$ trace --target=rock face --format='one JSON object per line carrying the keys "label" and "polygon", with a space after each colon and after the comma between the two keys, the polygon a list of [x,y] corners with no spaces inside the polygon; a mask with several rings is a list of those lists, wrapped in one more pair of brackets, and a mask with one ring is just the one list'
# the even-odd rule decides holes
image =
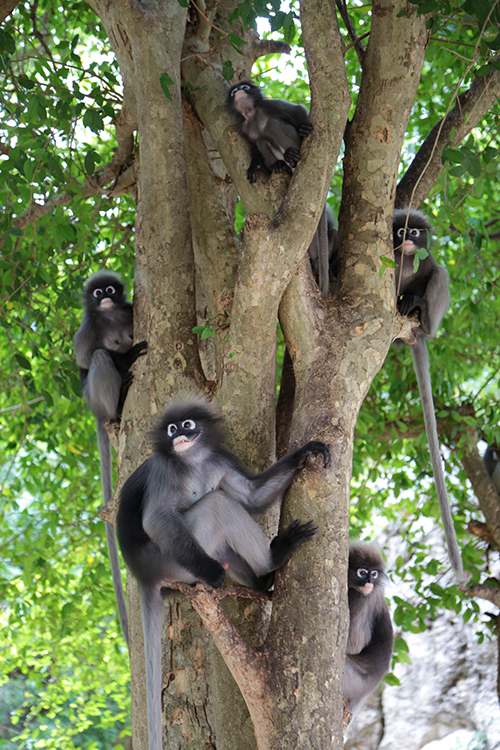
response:
{"label": "rock face", "polygon": [[419,634],[404,633],[412,664],[397,665],[395,672],[401,683],[400,687],[383,684],[382,696],[376,691],[361,709],[348,730],[345,749],[352,750],[420,750],[425,747],[429,750],[500,750],[500,706],[496,690],[497,670],[497,643],[489,640],[478,644],[474,625],[465,624],[457,615],[449,618],[443,616],[434,621],[426,632]]}

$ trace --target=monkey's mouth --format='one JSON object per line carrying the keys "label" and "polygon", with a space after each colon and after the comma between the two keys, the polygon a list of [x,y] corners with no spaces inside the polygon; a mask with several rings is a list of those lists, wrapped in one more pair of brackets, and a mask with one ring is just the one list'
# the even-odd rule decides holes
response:
{"label": "monkey's mouth", "polygon": [[99,306],[101,307],[99,308],[109,308],[114,306],[114,303],[112,299],[108,297],[104,297],[101,301]]}
{"label": "monkey's mouth", "polygon": [[415,245],[413,241],[411,240],[405,240],[403,244],[403,251],[408,253],[413,252],[415,252]]}
{"label": "monkey's mouth", "polygon": [[190,439],[183,435],[176,437],[173,441],[173,447],[176,452],[181,452],[189,449],[194,443],[197,439],[201,431],[199,431]]}
{"label": "monkey's mouth", "polygon": [[373,583],[368,582],[360,589],[363,594],[366,595],[370,594],[374,588]]}

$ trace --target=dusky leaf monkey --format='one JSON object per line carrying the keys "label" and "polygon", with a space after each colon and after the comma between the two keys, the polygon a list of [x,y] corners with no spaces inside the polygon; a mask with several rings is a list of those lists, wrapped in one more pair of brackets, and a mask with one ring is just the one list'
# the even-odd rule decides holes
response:
{"label": "dusky leaf monkey", "polygon": [[[412,330],[416,337],[416,342],[410,346],[421,399],[428,444],[442,519],[447,543],[449,559],[457,580],[461,583],[465,581],[461,557],[451,514],[440,451],[433,400],[426,338],[433,337],[450,304],[450,298],[446,269],[438,264],[430,252],[431,228],[429,220],[422,212],[407,208],[395,210],[393,218],[393,237],[396,268],[395,273],[398,312],[407,316],[418,311],[420,324]],[[415,258],[419,251],[421,256],[416,271],[414,264]]]}
{"label": "dusky leaf monkey", "polygon": [[[242,81],[230,87],[227,99],[228,108],[236,117],[239,131],[250,143],[252,147],[250,164],[247,170],[247,178],[251,184],[255,183],[258,168],[264,166],[274,174],[283,170],[292,173],[300,159],[300,149],[303,138],[312,133],[313,125],[308,121],[309,113],[304,105],[281,100],[264,98],[261,89],[251,81]],[[328,226],[326,206],[323,211],[314,237],[309,249],[309,254],[317,272],[318,286],[324,295],[328,296],[329,274],[329,260],[332,256],[336,230]]]}
{"label": "dusky leaf monkey", "polygon": [[298,472],[304,468],[308,456],[321,454],[325,468],[331,464],[329,447],[319,441],[311,441],[283,458],[262,473],[255,474],[225,446],[220,417],[205,401],[192,398],[184,401],[175,401],[169,405],[154,430],[154,453],[127,479],[122,489],[117,518],[117,534],[123,557],[139,584],[144,634],[147,684],[149,750],[161,750],[161,635],[164,610],[161,589],[173,582],[195,583],[200,581],[214,587],[222,585],[227,569],[235,581],[258,590],[268,590],[273,584],[275,570],[285,564],[295,550],[318,532],[311,521],[302,525],[295,521],[269,543],[255,518],[279,500]]}
{"label": "dusky leaf monkey", "polygon": [[[84,397],[96,420],[104,506],[110,501],[113,495],[112,476],[111,445],[104,424],[108,420],[114,420],[120,417],[125,399],[133,377],[130,368],[137,358],[145,354],[147,345],[145,340],[133,346],[133,307],[124,294],[124,286],[117,274],[107,271],[101,271],[89,277],[84,290],[85,310],[81,326],[73,338],[77,363],[80,369],[80,378]],[[128,620],[115,535],[113,525],[106,521],[106,534],[115,594],[122,631],[128,646]]]}

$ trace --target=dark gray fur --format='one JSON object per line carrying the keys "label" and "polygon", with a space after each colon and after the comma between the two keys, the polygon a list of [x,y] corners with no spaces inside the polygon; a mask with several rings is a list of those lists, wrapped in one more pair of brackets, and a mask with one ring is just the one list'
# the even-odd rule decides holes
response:
{"label": "dark gray fur", "polygon": [[[330,278],[331,280],[337,275],[338,269],[338,230],[334,227],[332,211],[326,205],[316,232],[308,249],[309,256],[313,273],[318,282],[318,286],[324,295],[328,296]],[[327,252],[320,252],[326,246]]]}
{"label": "dark gray fur", "polygon": [[[250,81],[242,81],[229,88],[227,102],[229,110],[236,116],[239,131],[252,145],[251,162],[247,171],[247,178],[251,184],[255,183],[257,171],[262,165],[274,173],[284,170],[292,173],[300,159],[301,140],[312,131],[312,124],[308,122],[309,112],[302,104],[294,104],[285,100],[265,99],[260,88]],[[309,252],[312,261],[315,254],[320,289],[327,297],[329,284],[328,267],[329,251],[326,213],[324,208]]]}
{"label": "dark gray fur", "polygon": [[[402,315],[410,315],[418,310],[420,318],[420,326],[412,331],[417,335],[416,343],[411,346],[412,356],[421,398],[428,444],[451,566],[459,583],[465,582],[461,557],[453,524],[440,452],[430,376],[430,367],[426,339],[435,335],[438,327],[450,304],[450,299],[446,269],[438,264],[430,252],[430,242],[431,226],[425,214],[415,210],[402,209],[394,211],[393,226],[393,236],[395,252],[395,260],[398,266],[395,273],[398,309]],[[414,272],[415,245],[427,249],[428,253],[427,257],[419,262],[418,270]],[[413,248],[403,249],[403,242],[413,240]],[[413,230],[418,231],[420,236],[412,236]],[[403,237],[397,236],[400,229]]]}
{"label": "dark gray fur", "polygon": [[[359,707],[365,697],[373,691],[390,668],[394,637],[389,610],[383,594],[383,586],[386,580],[383,562],[378,548],[374,544],[352,543],[349,549],[348,590],[350,621],[343,680],[343,696],[353,714]],[[365,594],[360,588],[367,582],[372,582],[374,587],[371,593]],[[358,570],[365,570],[368,574],[364,579],[357,575]]]}
{"label": "dark gray fur", "polygon": [[192,584],[201,581],[216,588],[223,583],[227,567],[233,579],[252,588],[267,590],[272,586],[276,569],[286,563],[296,548],[313,537],[317,530],[311,522],[301,525],[296,520],[270,543],[254,519],[279,500],[297,473],[304,467],[307,457],[314,454],[322,454],[325,467],[330,465],[330,450],[322,442],[312,441],[282,459],[261,474],[254,474],[225,446],[220,419],[207,403],[197,398],[170,404],[154,431],[155,452],[128,478],[122,489],[117,519],[118,540],[125,560],[138,582],[141,594],[147,678],[149,750],[161,750],[161,636],[163,613],[161,589],[174,581]]}
{"label": "dark gray fur", "polygon": [[486,469],[491,479],[491,480],[498,492],[500,492],[500,452],[495,448],[489,446],[485,452],[483,459]]}
{"label": "dark gray fur", "polygon": [[[81,326],[73,338],[84,398],[96,419],[104,506],[110,501],[113,496],[111,446],[104,425],[105,421],[119,418],[125,397],[133,377],[129,370],[132,363],[145,352],[146,342],[133,346],[133,309],[131,304],[125,300],[123,283],[116,274],[106,271],[101,271],[91,276],[85,287],[85,310]],[[123,634],[128,646],[128,621],[116,540],[113,524],[106,522],[106,535],[116,601]],[[101,305],[102,299],[112,299],[113,305],[105,309]],[[93,296],[96,290],[103,292],[97,297]],[[113,287],[114,293],[105,293]]]}

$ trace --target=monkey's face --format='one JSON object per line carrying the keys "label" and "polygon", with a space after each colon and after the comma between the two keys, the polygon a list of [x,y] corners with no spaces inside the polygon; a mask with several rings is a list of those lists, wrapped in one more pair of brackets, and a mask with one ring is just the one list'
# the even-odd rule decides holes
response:
{"label": "monkey's face", "polygon": [[401,250],[404,255],[414,255],[419,247],[423,248],[427,248],[427,230],[424,228],[412,227],[408,226],[404,227],[395,228],[393,233],[395,249]]}
{"label": "monkey's face", "polygon": [[360,567],[353,571],[355,576],[355,581],[350,583],[365,596],[370,594],[373,590],[376,582],[379,576],[379,570],[372,568],[364,568]]}
{"label": "monkey's face", "polygon": [[185,419],[174,422],[170,422],[167,426],[166,430],[169,437],[171,439],[173,451],[177,453],[185,452],[193,447],[201,434],[201,429],[193,419]]}
{"label": "monkey's face", "polygon": [[87,303],[91,309],[102,311],[110,310],[116,307],[122,307],[124,303],[124,287],[116,276],[112,274],[101,273],[96,275],[87,285],[86,292]]}
{"label": "monkey's face", "polygon": [[248,82],[242,82],[230,88],[229,97],[228,96],[230,106],[244,117],[248,119],[253,116],[256,102],[261,98],[260,91],[257,86]]}

